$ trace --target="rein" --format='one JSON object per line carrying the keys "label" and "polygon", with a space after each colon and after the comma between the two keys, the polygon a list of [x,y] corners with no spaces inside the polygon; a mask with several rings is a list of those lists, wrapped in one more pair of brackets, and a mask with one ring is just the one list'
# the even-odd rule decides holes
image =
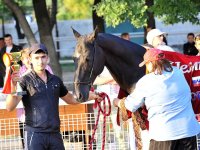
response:
{"label": "rein", "polygon": [[[100,95],[98,96],[102,97],[103,101],[102,99],[103,103],[103,108],[102,110],[101,104],[102,103],[97,101],[99,100],[95,99],[95,104],[94,102],[93,108],[97,108],[98,106],[98,114],[96,120],[96,121],[92,135],[92,137],[90,141],[90,143],[89,150],[92,150],[93,147],[92,144],[94,141],[94,137],[98,126],[100,115],[101,112],[103,115],[103,129],[102,133],[103,131],[102,146],[102,150],[106,149],[105,148],[106,132],[106,117],[110,115],[111,111],[111,104],[110,99],[108,95],[105,93],[103,92],[98,94]],[[107,99],[109,107],[108,112],[106,112],[106,99]]]}

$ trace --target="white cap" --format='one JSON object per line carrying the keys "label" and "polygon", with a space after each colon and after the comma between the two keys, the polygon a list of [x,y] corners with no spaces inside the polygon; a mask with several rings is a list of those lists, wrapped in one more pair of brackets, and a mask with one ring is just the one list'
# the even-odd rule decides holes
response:
{"label": "white cap", "polygon": [[151,44],[152,46],[153,42],[154,37],[164,34],[167,34],[164,32],[162,32],[158,29],[154,29],[150,30],[147,34],[147,37],[146,37],[148,44]]}

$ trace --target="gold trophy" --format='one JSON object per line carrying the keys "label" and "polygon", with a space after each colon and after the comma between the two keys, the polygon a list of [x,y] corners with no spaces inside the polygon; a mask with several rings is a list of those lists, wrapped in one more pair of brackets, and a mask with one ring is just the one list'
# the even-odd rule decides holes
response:
{"label": "gold trophy", "polygon": [[21,54],[22,56],[21,52],[13,52],[11,53],[5,53],[3,56],[3,61],[7,69],[6,74],[5,82],[4,87],[2,91],[2,93],[7,94],[11,94],[15,95],[19,96],[27,94],[26,93],[26,91],[22,91],[22,90],[19,84],[20,78],[16,78],[15,81],[17,81],[16,90],[17,91],[13,93],[13,92],[11,93],[11,76],[12,72],[19,72],[20,70],[20,64],[17,63],[21,60]]}

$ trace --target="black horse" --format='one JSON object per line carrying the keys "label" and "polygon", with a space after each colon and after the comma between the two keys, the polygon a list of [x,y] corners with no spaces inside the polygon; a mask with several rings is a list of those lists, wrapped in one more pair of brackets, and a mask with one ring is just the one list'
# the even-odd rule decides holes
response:
{"label": "black horse", "polygon": [[76,70],[75,71],[74,82],[75,92],[77,97],[80,102],[85,102],[88,98],[88,94],[91,86],[95,79],[103,70],[104,66],[106,66],[111,74],[115,80],[120,86],[121,88],[125,90],[129,93],[134,89],[136,83],[145,73],[145,67],[139,68],[139,63],[143,61],[143,56],[146,50],[146,49],[139,45],[110,34],[98,33],[96,28],[92,34],[82,36],[78,32],[73,29],[74,34],[77,40],[77,43],[74,55],[75,66]]}

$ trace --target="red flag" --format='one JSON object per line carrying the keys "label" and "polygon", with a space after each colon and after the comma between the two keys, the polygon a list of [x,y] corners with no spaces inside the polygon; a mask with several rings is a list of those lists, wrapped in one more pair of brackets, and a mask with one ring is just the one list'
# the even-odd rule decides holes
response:
{"label": "red flag", "polygon": [[10,94],[11,92],[11,71],[9,67],[9,71],[8,69],[5,79],[4,87],[3,88],[2,93],[6,94]]}
{"label": "red flag", "polygon": [[6,74],[4,86],[2,92],[2,93],[6,94],[10,94],[11,92],[11,67],[10,69],[11,61],[11,56],[7,53],[6,52],[3,56],[3,61],[5,65],[7,70],[6,69]]}

